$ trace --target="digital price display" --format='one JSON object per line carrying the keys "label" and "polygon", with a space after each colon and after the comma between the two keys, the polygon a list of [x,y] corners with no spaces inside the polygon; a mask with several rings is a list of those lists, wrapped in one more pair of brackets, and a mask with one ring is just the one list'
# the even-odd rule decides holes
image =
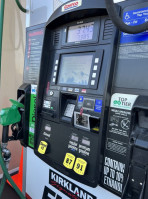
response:
{"label": "digital price display", "polygon": [[91,22],[87,23],[79,25],[69,27],[68,30],[67,42],[69,43],[70,42],[78,42],[88,40],[92,40],[93,38],[94,26],[94,22]]}

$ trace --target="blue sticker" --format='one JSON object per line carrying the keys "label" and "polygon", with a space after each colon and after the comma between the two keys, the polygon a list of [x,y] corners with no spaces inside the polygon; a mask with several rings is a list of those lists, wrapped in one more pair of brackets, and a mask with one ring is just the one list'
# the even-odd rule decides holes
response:
{"label": "blue sticker", "polygon": [[78,101],[81,102],[83,102],[84,97],[83,96],[79,96],[79,97]]}
{"label": "blue sticker", "polygon": [[95,105],[101,105],[102,107],[102,100],[100,100],[96,99]]}
{"label": "blue sticker", "polygon": [[97,112],[101,113],[102,109],[102,100],[100,100],[96,99],[94,111]]}
{"label": "blue sticker", "polygon": [[[146,8],[143,8],[135,10],[129,11],[124,13],[123,18],[124,23],[128,24],[126,25],[134,26],[139,25],[148,21],[148,7],[144,7]],[[123,43],[140,42],[144,41],[148,41],[148,31],[146,31],[141,33],[135,34],[121,33],[121,38],[120,42],[121,44]]]}
{"label": "blue sticker", "polygon": [[101,113],[102,111],[102,106],[100,106],[96,105],[94,109],[95,112],[97,112]]}

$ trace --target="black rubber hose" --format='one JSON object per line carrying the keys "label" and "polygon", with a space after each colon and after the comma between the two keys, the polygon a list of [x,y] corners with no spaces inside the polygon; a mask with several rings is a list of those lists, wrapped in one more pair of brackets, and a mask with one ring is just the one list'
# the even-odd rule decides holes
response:
{"label": "black rubber hose", "polygon": [[19,0],[15,0],[17,5],[18,5],[19,8],[22,12],[27,13],[29,11],[27,9],[23,8],[23,6],[21,4]]}
{"label": "black rubber hose", "polygon": [[8,138],[9,130],[9,126],[3,126],[2,137],[2,143],[8,143]]}
{"label": "black rubber hose", "polygon": [[116,9],[116,7],[113,1],[114,0],[105,0],[107,10],[110,18],[115,25],[120,31],[131,34],[135,34],[143,32],[147,30],[148,30],[148,22],[146,22],[140,25],[134,26],[129,26],[124,23],[120,17]]}

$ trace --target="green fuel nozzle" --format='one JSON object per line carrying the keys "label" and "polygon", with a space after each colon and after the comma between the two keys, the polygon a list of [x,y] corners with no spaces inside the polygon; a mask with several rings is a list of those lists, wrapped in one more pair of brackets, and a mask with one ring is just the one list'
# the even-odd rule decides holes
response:
{"label": "green fuel nozzle", "polygon": [[[19,123],[21,123],[21,116],[20,112],[22,111],[23,113],[24,109],[24,105],[17,101],[10,99],[10,101],[12,104],[12,106],[7,108],[2,109],[0,112],[0,123],[3,127],[2,134],[2,143],[0,143],[0,165],[4,173],[2,181],[0,185],[0,199],[2,194],[6,180],[8,179],[8,180],[11,184],[21,199],[25,199],[25,197],[21,192],[14,182],[11,178],[8,172],[9,165],[11,158],[11,153],[9,149],[7,149],[8,141],[17,140],[19,139],[18,135],[21,131],[21,128],[19,127]],[[9,127],[11,124],[12,136],[9,136]],[[24,95],[23,95],[17,100],[21,100],[20,101],[23,99]]]}
{"label": "green fuel nozzle", "polygon": [[18,108],[24,108],[24,105],[20,103],[19,102],[12,99],[10,99],[10,101],[12,104],[12,106],[8,108],[3,108],[0,112],[0,124],[3,126],[8,126],[12,124],[14,124],[20,122],[21,118],[21,116],[19,112]]}
{"label": "green fuel nozzle", "polygon": [[[0,123],[3,127],[2,138],[2,143],[7,143],[8,141],[15,140],[17,137],[18,133],[19,129],[18,131],[18,125],[17,125],[21,120],[21,115],[18,109],[20,108],[24,109],[24,105],[20,103],[19,102],[12,99],[10,99],[10,101],[12,104],[12,106],[7,108],[5,108],[0,111]],[[9,132],[9,125],[13,125],[11,127],[13,134],[14,135],[10,137],[8,136]]]}

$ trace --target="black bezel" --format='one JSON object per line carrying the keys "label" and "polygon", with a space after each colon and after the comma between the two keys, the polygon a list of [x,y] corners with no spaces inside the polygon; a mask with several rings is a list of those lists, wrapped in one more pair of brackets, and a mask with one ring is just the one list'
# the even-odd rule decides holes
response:
{"label": "black bezel", "polygon": [[[96,43],[99,41],[100,24],[100,18],[98,17],[94,17],[96,18],[89,18],[78,21],[77,21],[70,23],[66,24],[65,28],[64,26],[62,33],[63,31],[62,36],[63,34],[62,39],[62,46],[69,46],[81,44]],[[85,40],[73,42],[67,42],[68,31],[69,27],[79,25],[85,24],[90,22],[94,22],[93,38],[90,40]]]}
{"label": "black bezel", "polygon": [[[76,53],[66,54],[62,54],[60,57],[60,63],[58,75],[57,80],[57,85],[62,86],[66,86],[70,87],[68,86],[72,87],[70,86],[75,87],[79,87],[88,88],[90,81],[90,74],[92,70],[94,58],[94,52],[86,52],[84,53]],[[90,66],[90,70],[88,79],[88,83],[87,85],[77,84],[71,84],[61,83],[59,82],[61,74],[62,69],[63,67],[62,62],[62,58],[66,56],[69,57],[75,57],[77,60],[77,58],[82,56],[85,55],[83,56],[88,55],[92,55],[92,59],[91,66],[89,65]]]}
{"label": "black bezel", "polygon": [[[98,85],[100,72],[102,60],[103,54],[103,50],[99,49],[95,51],[79,51],[68,53],[59,54],[57,53],[55,57],[55,58],[59,60],[59,62],[57,66],[58,67],[57,72],[56,81],[54,82],[51,81],[51,85],[56,85],[62,87],[80,88],[88,89],[89,88],[93,89],[97,89]],[[88,80],[88,85],[69,84],[65,84],[59,83],[58,82],[60,71],[61,57],[64,55],[74,55],[76,54],[84,54],[82,55],[88,54],[92,54],[93,56],[90,72],[89,81]],[[94,71],[96,74],[96,78],[94,79],[92,79],[92,76],[94,65],[97,65],[98,70]],[[91,85],[91,80],[95,80],[95,85]],[[95,63],[95,59],[98,58],[99,58],[99,63]],[[53,68],[52,79],[55,77],[53,75],[55,71],[54,70]]]}

